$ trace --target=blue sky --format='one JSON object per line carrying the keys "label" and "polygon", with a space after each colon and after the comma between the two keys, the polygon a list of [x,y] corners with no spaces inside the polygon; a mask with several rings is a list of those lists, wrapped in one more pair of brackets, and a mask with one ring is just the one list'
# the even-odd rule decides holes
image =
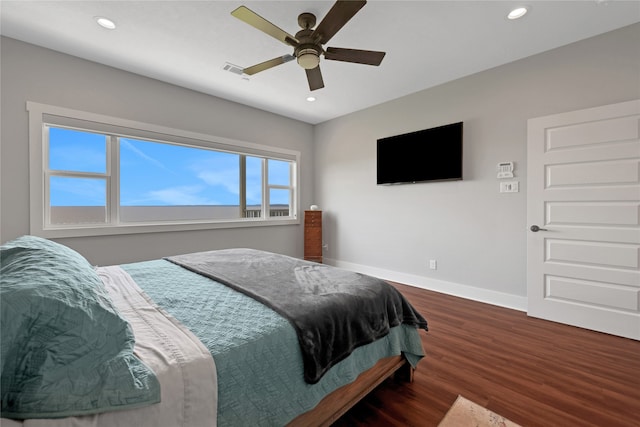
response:
{"label": "blue sky", "polygon": [[[215,205],[239,205],[239,155],[120,137],[120,203],[124,206]],[[101,173],[106,172],[106,137],[103,135],[58,128],[50,128],[49,169]],[[51,183],[51,206],[105,206],[106,186],[104,179],[53,177]],[[261,184],[260,158],[248,157],[247,162],[247,205],[261,204]],[[288,162],[269,160],[269,181],[276,184],[289,184]],[[284,191],[271,193],[271,203],[289,203]]]}

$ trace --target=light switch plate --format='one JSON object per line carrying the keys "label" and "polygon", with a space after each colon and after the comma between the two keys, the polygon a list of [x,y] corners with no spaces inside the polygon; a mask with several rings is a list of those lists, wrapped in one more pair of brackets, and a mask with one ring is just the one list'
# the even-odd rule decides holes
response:
{"label": "light switch plate", "polygon": [[519,181],[508,181],[504,182],[500,182],[500,193],[504,193],[519,192]]}

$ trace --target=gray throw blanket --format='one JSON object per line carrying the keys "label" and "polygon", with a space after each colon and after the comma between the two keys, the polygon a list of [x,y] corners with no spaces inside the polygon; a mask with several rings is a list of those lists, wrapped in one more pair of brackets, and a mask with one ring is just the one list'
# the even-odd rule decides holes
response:
{"label": "gray throw blanket", "polygon": [[297,333],[303,358],[306,383],[316,384],[324,373],[335,364],[345,358],[357,347],[371,342],[386,335],[390,328],[403,323],[427,330],[427,322],[394,287],[379,279],[330,266],[306,261],[282,255],[250,249],[230,249],[195,253],[165,258],[183,267],[218,281],[263,303],[290,321]]}

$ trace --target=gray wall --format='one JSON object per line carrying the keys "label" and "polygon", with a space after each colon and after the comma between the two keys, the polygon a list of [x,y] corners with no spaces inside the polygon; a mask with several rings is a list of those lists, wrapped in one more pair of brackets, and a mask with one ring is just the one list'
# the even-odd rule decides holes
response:
{"label": "gray wall", "polygon": [[[302,171],[301,207],[318,204],[324,211],[325,258],[328,262],[398,281],[522,309],[526,301],[526,124],[528,118],[640,98],[640,24],[635,25],[493,69],[314,126],[5,38],[1,39],[2,122],[0,218],[2,242],[28,232],[28,146],[25,101],[29,100],[246,141],[300,150]],[[92,262],[103,265],[155,258],[168,254],[235,246],[262,248],[296,256],[302,256],[302,230],[300,226],[269,227],[66,239],[59,240],[85,254]],[[394,186],[375,186],[375,139],[457,121],[465,121],[464,181]],[[520,193],[500,195],[495,172],[496,163],[513,160]],[[428,259],[438,260],[438,270],[428,269]]]}
{"label": "gray wall", "polygon": [[[312,147],[313,129],[311,125],[175,86],[7,38],[1,38],[1,78],[0,213],[0,241],[4,242],[29,232],[29,162],[27,101],[32,101],[133,120],[238,140],[301,151],[301,206],[309,206],[312,202]],[[93,264],[104,265],[150,259],[172,254],[231,247],[252,247],[302,257],[302,225],[242,228],[174,233],[147,233],[135,235],[56,239],[83,253]]]}
{"label": "gray wall", "polygon": [[[328,247],[324,256],[329,262],[394,280],[508,306],[524,309],[526,302],[526,142],[527,119],[535,117],[640,98],[640,23],[622,29],[495,68],[318,125],[314,128],[315,202],[325,211],[324,241]],[[376,138],[464,120],[464,181],[390,186],[376,186]],[[520,193],[499,193],[499,181],[496,177],[496,163],[514,161],[516,179],[520,184]],[[429,259],[437,260],[438,270],[429,270]]]}

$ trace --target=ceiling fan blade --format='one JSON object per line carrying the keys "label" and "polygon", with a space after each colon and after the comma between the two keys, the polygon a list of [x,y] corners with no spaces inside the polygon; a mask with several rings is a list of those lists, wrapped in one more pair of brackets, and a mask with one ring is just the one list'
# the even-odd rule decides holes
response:
{"label": "ceiling fan blade", "polygon": [[285,63],[296,58],[292,55],[288,54],[283,56],[272,59],[255,65],[247,68],[243,69],[243,73],[249,75],[253,75],[257,73],[268,69]]}
{"label": "ceiling fan blade", "polygon": [[386,53],[385,52],[364,50],[338,48],[328,47],[324,55],[325,59],[356,63],[379,66]]}
{"label": "ceiling fan blade", "polygon": [[245,6],[241,6],[231,12],[231,15],[237,18],[259,30],[267,34],[288,45],[295,47],[299,44],[296,38],[289,34],[246,7]]}
{"label": "ceiling fan blade", "polygon": [[319,36],[319,44],[325,44],[362,8],[366,4],[366,0],[338,0],[329,11],[314,31],[312,37]]}
{"label": "ceiling fan blade", "polygon": [[323,88],[324,84],[320,68],[319,66],[312,69],[305,69],[310,90],[312,91]]}

